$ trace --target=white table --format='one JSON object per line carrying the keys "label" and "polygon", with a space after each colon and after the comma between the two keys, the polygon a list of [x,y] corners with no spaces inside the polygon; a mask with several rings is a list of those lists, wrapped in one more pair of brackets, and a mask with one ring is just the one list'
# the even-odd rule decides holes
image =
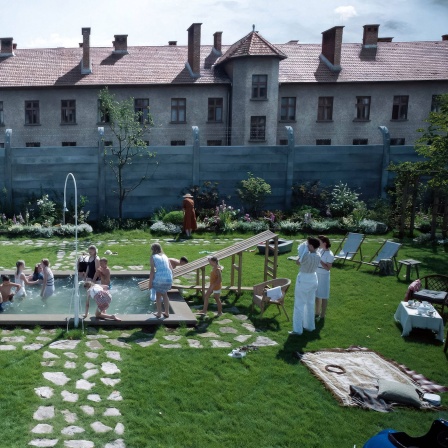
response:
{"label": "white table", "polygon": [[417,315],[417,308],[411,308],[407,306],[407,302],[401,302],[396,311],[394,317],[395,321],[400,323],[403,329],[402,336],[408,336],[412,329],[415,328],[428,329],[433,331],[436,335],[437,339],[443,342],[444,338],[444,325],[443,320],[436,310],[433,316],[431,317],[424,315]]}

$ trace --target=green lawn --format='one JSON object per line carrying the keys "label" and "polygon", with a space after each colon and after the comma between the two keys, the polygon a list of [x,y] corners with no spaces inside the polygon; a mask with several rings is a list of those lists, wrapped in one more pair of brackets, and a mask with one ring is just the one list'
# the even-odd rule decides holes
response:
{"label": "green lawn", "polygon": [[[122,355],[120,391],[125,400],[121,406],[125,428],[124,439],[127,447],[208,447],[212,446],[271,447],[362,447],[363,443],[381,429],[389,427],[420,436],[436,417],[448,418],[448,412],[426,412],[400,408],[389,414],[342,407],[323,386],[294,356],[294,352],[357,345],[367,347],[416,371],[441,384],[448,384],[446,372],[447,358],[440,343],[423,331],[401,338],[401,327],[394,322],[393,315],[407,288],[402,272],[400,278],[372,275],[373,267],[347,264],[333,267],[331,275],[331,295],[326,321],[317,325],[316,331],[299,337],[287,335],[292,326],[283,315],[278,316],[275,308],[269,308],[262,320],[250,313],[251,296],[248,292],[238,298],[232,294],[226,298],[227,305],[236,305],[264,335],[276,341],[278,346],[260,348],[239,361],[226,356],[230,349],[220,348],[191,349],[183,337],[181,349],[164,349],[157,345],[144,348],[132,342],[148,333],[149,329],[129,329],[125,340],[132,345],[132,350],[113,347]],[[0,352],[0,367],[3,373],[0,391],[0,410],[2,417],[2,435],[0,447],[25,447],[31,439],[32,415],[41,402],[32,389],[42,385],[42,352],[19,351]],[[79,243],[81,248],[95,242],[101,255],[107,248],[109,240],[128,240],[110,248],[118,252],[112,263],[125,266],[141,264],[148,268],[150,236],[142,232],[129,232],[118,235],[96,235]],[[420,276],[432,273],[447,273],[448,263],[445,246],[416,246],[407,240],[399,253],[399,258],[414,258],[422,261]],[[162,245],[169,256],[186,256],[193,259],[203,256],[200,252],[218,250],[232,243],[231,239],[245,235],[217,237],[208,235],[194,237],[199,243],[167,242],[168,238],[161,238]],[[55,259],[58,246],[28,247],[17,240],[13,246],[2,246],[1,266],[14,266],[17,259],[26,259],[28,267],[44,256]],[[263,256],[254,251],[243,255],[243,285],[250,285],[262,281]],[[166,334],[193,338],[200,332],[209,331],[218,332],[219,326],[211,314],[199,328],[157,329],[153,337],[160,339]],[[278,276],[292,278],[293,284],[287,296],[287,311],[292,316],[294,282],[298,270],[296,264],[284,255],[280,256]],[[363,244],[363,254],[368,258],[377,250],[384,237],[370,236]],[[108,441],[107,437],[87,431],[86,439],[97,441],[98,447]],[[78,337],[79,333],[60,330],[52,338]],[[229,281],[230,261],[224,260],[224,284]],[[122,334],[122,330],[99,331],[116,338]],[[56,406],[66,406],[56,394],[50,401]],[[87,417],[82,417],[76,424],[89,428]],[[32,334],[26,334],[27,340],[32,341],[40,331],[37,327]],[[83,351],[79,346],[75,351],[84,363]],[[190,294],[189,300],[199,304],[201,299]],[[222,339],[230,341],[234,335],[223,335]],[[81,375],[85,369],[80,366],[77,371]],[[18,328],[13,334],[25,334]],[[448,399],[444,395],[443,404],[448,405]],[[305,236],[297,235],[294,239],[299,240]],[[60,422],[54,426],[60,431]],[[335,235],[332,240],[342,239]]]}

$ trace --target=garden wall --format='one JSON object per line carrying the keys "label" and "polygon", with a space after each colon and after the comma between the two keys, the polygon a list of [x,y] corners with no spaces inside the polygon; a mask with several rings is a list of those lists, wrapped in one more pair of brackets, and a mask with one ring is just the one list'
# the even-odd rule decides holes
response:
{"label": "garden wall", "polygon": [[[124,217],[133,218],[147,217],[157,208],[181,208],[181,189],[194,184],[200,185],[205,181],[219,182],[218,189],[228,204],[239,207],[235,189],[239,181],[247,177],[248,172],[267,181],[272,186],[272,194],[266,204],[266,209],[284,209],[289,206],[291,198],[291,186],[296,183],[319,180],[325,185],[333,185],[341,181],[358,190],[363,200],[380,197],[382,193],[382,185],[390,181],[390,173],[383,169],[390,161],[398,162],[419,160],[413,146],[370,145],[366,146],[294,146],[293,142],[284,146],[200,147],[198,139],[194,139],[194,145],[184,146],[152,147],[157,156],[151,159],[145,154],[135,159],[132,164],[125,168],[125,184],[131,186],[146,174],[147,178],[124,202]],[[62,201],[66,176],[70,171],[76,178],[78,193],[87,197],[92,220],[104,215],[116,217],[118,213],[118,201],[114,190],[117,184],[109,165],[110,156],[105,155],[101,144],[97,147],[69,147],[23,148],[12,147],[7,142],[4,148],[0,148],[0,186],[17,211],[23,211],[23,204],[33,193],[38,197],[47,192],[53,200]],[[67,185],[67,203],[73,196],[73,181],[69,179]]]}

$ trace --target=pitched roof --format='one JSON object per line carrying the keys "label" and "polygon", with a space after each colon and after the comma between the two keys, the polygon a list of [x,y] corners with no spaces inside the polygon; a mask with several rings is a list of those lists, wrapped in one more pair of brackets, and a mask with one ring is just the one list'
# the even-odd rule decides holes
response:
{"label": "pitched roof", "polygon": [[264,56],[277,57],[281,59],[287,58],[287,55],[285,54],[275,46],[262,37],[258,32],[252,31],[230,47],[217,62],[217,65],[234,58],[252,56]]}

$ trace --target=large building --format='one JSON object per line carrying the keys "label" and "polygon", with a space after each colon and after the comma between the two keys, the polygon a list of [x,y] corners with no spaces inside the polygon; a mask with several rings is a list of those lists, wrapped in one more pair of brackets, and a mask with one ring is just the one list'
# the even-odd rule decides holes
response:
{"label": "large building", "polygon": [[[337,26],[322,32],[322,44],[305,44],[295,41],[273,45],[254,29],[233,45],[222,45],[222,32],[215,32],[212,45],[201,45],[201,24],[195,23],[188,28],[188,46],[181,46],[172,40],[165,46],[127,46],[128,35],[115,35],[112,48],[91,47],[91,28],[82,28],[82,44],[77,48],[20,49],[10,37],[1,39],[0,62],[0,129],[12,129],[12,147],[95,146],[98,140],[97,126],[106,126],[105,140],[107,145],[114,143],[99,109],[98,91],[107,85],[119,100],[134,97],[135,109],[152,115],[155,125],[147,139],[149,146],[191,144],[191,126],[198,126],[200,130],[200,144],[204,146],[225,145],[275,145],[288,143],[285,126],[293,127],[296,145],[331,145],[380,144],[382,138],[377,126],[384,125],[388,127],[393,145],[412,145],[418,136],[416,130],[422,126],[430,111],[437,109],[437,95],[448,92],[448,34],[439,41],[411,42],[393,42],[392,38],[379,38],[379,24],[365,25],[359,43],[343,43],[343,26]],[[0,146],[4,145],[5,132],[0,132]]]}

